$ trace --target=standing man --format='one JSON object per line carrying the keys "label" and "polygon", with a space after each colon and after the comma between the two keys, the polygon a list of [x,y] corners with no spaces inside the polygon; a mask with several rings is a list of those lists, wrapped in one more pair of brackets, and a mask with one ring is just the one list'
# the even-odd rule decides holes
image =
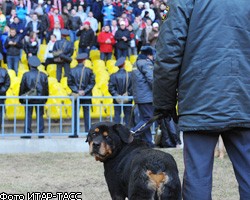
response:
{"label": "standing man", "polygon": [[[74,93],[79,95],[80,96],[92,96],[92,90],[95,84],[95,77],[91,69],[87,68],[84,64],[85,60],[88,58],[88,54],[84,53],[77,55],[77,58],[78,64],[75,68],[71,69],[71,72],[69,77],[68,78],[68,85],[72,91]],[[90,110],[91,98],[87,99],[81,99],[80,102],[81,106],[83,104],[84,119],[85,131],[86,132],[88,132],[90,127]],[[69,137],[72,138],[76,138],[78,137],[77,128],[77,120],[78,122],[77,116],[77,112],[79,112],[79,109],[76,104],[76,100],[73,102],[75,103],[75,107],[74,114],[75,114],[74,119],[74,135],[70,135]]]}
{"label": "standing man", "polygon": [[[39,130],[39,134],[43,134],[44,133],[44,121],[43,117],[44,111],[44,105],[47,101],[47,99],[39,99],[39,96],[48,96],[49,94],[48,83],[48,78],[46,74],[42,72],[40,72],[37,68],[41,64],[39,59],[35,56],[32,56],[28,58],[28,64],[30,68],[29,72],[24,73],[20,86],[19,96],[21,96],[32,89],[36,89],[38,98],[26,100],[27,99],[20,99],[20,103],[24,104],[25,106],[25,116],[24,133],[32,133],[31,127],[32,121],[32,115],[34,106],[30,106],[30,104],[41,104],[36,106],[35,107],[36,111],[36,115],[38,118]],[[22,136],[20,137],[24,139],[29,139],[32,137],[27,134],[28,135]],[[42,135],[37,136],[40,138],[44,138],[44,136]]]}
{"label": "standing man", "polygon": [[119,59],[121,57],[127,57],[128,55],[128,50],[130,42],[130,34],[129,30],[127,30],[125,25],[125,21],[121,21],[120,24],[120,28],[116,31],[115,36],[116,41],[117,41],[116,45],[117,55],[117,59]]}
{"label": "standing man", "polygon": [[[7,70],[1,67],[0,68],[0,96],[3,97],[1,96],[6,96],[6,93],[10,86],[10,78],[8,74]],[[4,114],[3,113],[5,109],[4,110],[5,99],[0,99],[0,129],[1,127]],[[0,61],[3,60],[3,57],[1,53],[0,54]]]}
{"label": "standing man", "polygon": [[132,72],[132,85],[133,93],[135,104],[139,105],[138,106],[139,111],[141,120],[139,122],[135,127],[131,129],[131,132],[136,132],[136,135],[146,142],[150,145],[153,146],[152,140],[152,136],[150,128],[151,124],[148,125],[143,128],[139,131],[136,131],[153,116],[154,110],[152,102],[153,102],[152,86],[153,82],[153,76],[154,60],[153,62],[155,51],[152,47],[148,46],[143,46],[141,49],[141,54],[139,54],[136,63]]}
{"label": "standing man", "polygon": [[170,1],[168,17],[161,27],[158,41],[156,45],[157,49],[156,64],[154,71],[154,103],[156,110],[155,115],[161,114],[165,116],[173,116],[178,98],[178,107],[179,127],[183,131],[184,143],[184,160],[185,168],[183,182],[183,200],[199,199],[210,200],[212,188],[212,174],[214,158],[214,150],[219,137],[221,134],[229,157],[232,162],[235,175],[239,185],[240,200],[250,200],[250,114],[249,110],[250,104],[250,61],[249,46],[250,42],[249,21],[250,7],[248,1],[242,0],[219,1],[213,0],[196,1],[188,0]]}
{"label": "standing man", "polygon": [[79,30],[75,35],[80,37],[79,44],[79,53],[87,53],[89,57],[89,53],[90,51],[92,46],[93,46],[95,38],[95,34],[93,30],[92,30],[90,26],[90,22],[89,21],[85,21],[83,24],[83,26],[81,26]]}
{"label": "standing man", "polygon": [[[124,57],[120,57],[115,64],[115,66],[119,67],[119,69],[116,73],[112,74],[109,81],[109,86],[108,84],[110,94],[115,97],[120,96],[132,96],[132,84],[131,73],[127,72],[125,69],[125,62],[126,58]],[[123,109],[124,117],[124,121],[127,126],[129,125],[131,113],[131,106],[128,104],[132,104],[133,99],[129,99],[129,101],[125,102],[124,103],[122,99],[114,99],[113,101],[115,105],[114,106],[114,113],[115,111],[114,122],[117,123],[121,123],[121,116],[120,116]],[[123,106],[119,105],[116,104],[123,104]]]}
{"label": "standing man", "polygon": [[[59,82],[60,82],[62,75],[62,69],[64,66],[64,76],[67,77],[69,76],[70,72],[70,64],[72,60],[71,57],[73,54],[74,48],[74,44],[66,39],[66,38],[69,34],[69,31],[66,29],[62,29],[61,32],[61,40],[57,40],[54,45],[53,48],[54,61],[58,64],[57,65],[56,77],[58,81]],[[61,50],[61,54],[60,52]]]}
{"label": "standing man", "polygon": [[21,41],[19,36],[17,35],[16,30],[16,29],[11,28],[10,31],[10,36],[8,37],[7,38],[4,45],[6,50],[7,50],[7,64],[9,69],[13,69],[16,73],[17,76],[18,74],[18,66],[20,58],[20,51],[23,47],[23,45]]}
{"label": "standing man", "polygon": [[81,18],[80,17],[76,15],[76,11],[77,10],[73,9],[71,11],[71,17],[70,15],[69,19],[67,23],[67,26],[70,32],[70,41],[74,43],[77,39],[76,34],[77,30],[79,29],[82,24]]}

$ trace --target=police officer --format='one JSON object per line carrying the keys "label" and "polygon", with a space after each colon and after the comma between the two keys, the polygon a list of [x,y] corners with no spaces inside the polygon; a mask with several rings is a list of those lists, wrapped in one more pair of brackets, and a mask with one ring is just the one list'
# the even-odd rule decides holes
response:
{"label": "police officer", "polygon": [[141,54],[139,54],[133,70],[132,73],[132,85],[134,100],[136,104],[137,104],[141,119],[137,125],[130,130],[133,132],[137,131],[137,135],[143,140],[147,142],[150,146],[154,146],[152,142],[152,136],[150,128],[151,124],[150,124],[139,131],[138,130],[144,123],[148,122],[151,117],[153,117],[154,108],[152,103],[153,101],[152,89],[153,79],[154,58],[155,50],[150,46],[143,46],[141,49]]}
{"label": "police officer", "polygon": [[[74,93],[79,95],[80,96],[92,96],[92,90],[95,84],[95,77],[91,69],[86,67],[83,62],[88,58],[88,54],[86,53],[82,53],[77,56],[76,60],[78,61],[78,65],[74,68],[72,68],[70,74],[68,78],[68,85],[72,91]],[[85,132],[88,132],[90,127],[90,110],[91,98],[87,98],[89,99],[81,99],[79,104],[83,105],[84,119],[85,128]],[[72,138],[76,138],[78,137],[77,130],[77,113],[79,109],[76,104],[76,101],[74,101],[75,105],[74,116],[74,135],[70,135],[69,137]]]}
{"label": "police officer", "polygon": [[[8,73],[7,70],[1,67],[0,68],[0,96],[3,97],[1,96],[6,96],[6,93],[10,86],[10,78]],[[3,113],[4,109],[5,100],[6,99],[2,98],[0,100],[0,129],[1,127],[3,118],[1,117],[3,117]],[[3,57],[1,53],[0,54],[0,60],[3,60]]]}
{"label": "police officer", "polygon": [[[127,72],[125,69],[125,62],[126,58],[125,57],[121,57],[116,61],[115,66],[119,66],[119,70],[115,73],[110,76],[109,85],[108,84],[110,94],[115,97],[122,96],[132,96],[132,85],[131,72]],[[133,99],[128,99],[130,100],[124,103],[124,99],[115,98],[113,101],[115,105],[114,108],[114,112],[115,116],[114,117],[114,122],[117,123],[121,123],[121,119],[120,114],[121,116],[121,112],[123,109],[124,116],[124,120],[126,125],[129,125],[131,112],[131,108],[133,108],[128,104],[131,104]],[[122,106],[120,105],[123,104]]]}
{"label": "police officer", "polygon": [[[31,56],[28,60],[28,64],[30,68],[29,72],[24,73],[20,86],[19,96],[23,95],[32,89],[36,89],[36,96],[48,96],[49,94],[48,83],[48,78],[46,74],[38,70],[37,67],[41,64],[39,59],[35,56]],[[34,99],[20,99],[19,102],[25,105],[25,118],[24,133],[32,133],[31,126],[32,122],[32,118],[33,106],[32,105],[36,104],[35,108],[36,110],[36,116],[38,117],[39,127],[39,132],[40,134],[44,133],[44,121],[43,117],[44,111],[44,105],[47,101],[47,99],[41,99],[38,98]],[[27,135],[23,136],[20,137],[26,139],[32,138],[30,137],[32,136]],[[40,138],[44,138],[45,137],[41,135],[37,136]]]}
{"label": "police officer", "polygon": [[[250,114],[249,109],[250,103],[250,55],[249,50],[250,38],[249,19],[250,9],[249,2],[244,0],[232,0],[228,1],[206,0],[201,1],[185,0],[170,1],[168,15],[161,27],[156,48],[157,48],[156,63],[154,71],[154,83],[153,90],[156,115],[174,116],[175,107],[178,99],[178,107],[179,127],[183,131],[184,145],[184,161],[185,167],[183,183],[183,200],[190,200],[199,199],[206,200],[212,200],[212,176],[214,157],[214,150],[220,134],[223,139],[229,157],[232,162],[237,182],[238,180],[240,200],[250,200]],[[225,176],[232,177],[232,173]]]}
{"label": "police officer", "polygon": [[[66,77],[68,77],[70,73],[70,64],[72,60],[71,57],[73,54],[74,48],[74,44],[66,39],[67,36],[69,36],[69,31],[66,29],[62,29],[61,32],[61,36],[62,36],[61,40],[56,41],[53,48],[53,52],[55,52],[59,50],[61,50],[63,51],[60,55],[56,56],[54,56],[54,60],[57,64],[56,79],[57,77],[58,82],[60,82],[62,75],[62,69],[64,66],[64,72]],[[60,58],[59,60],[57,59]]]}

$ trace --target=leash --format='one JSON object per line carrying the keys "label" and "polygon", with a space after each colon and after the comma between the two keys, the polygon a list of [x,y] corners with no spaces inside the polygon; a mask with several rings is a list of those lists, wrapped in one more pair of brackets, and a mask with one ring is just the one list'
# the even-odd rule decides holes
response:
{"label": "leash", "polygon": [[141,125],[138,129],[134,131],[130,131],[134,137],[135,136],[138,135],[136,133],[143,129],[143,128],[149,124],[150,124],[154,122],[160,118],[164,116],[161,114],[154,116],[149,119],[148,121]]}

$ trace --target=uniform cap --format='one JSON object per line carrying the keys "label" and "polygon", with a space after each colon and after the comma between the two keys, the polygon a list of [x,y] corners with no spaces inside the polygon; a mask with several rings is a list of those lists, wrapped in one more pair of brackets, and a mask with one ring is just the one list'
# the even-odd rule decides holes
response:
{"label": "uniform cap", "polygon": [[88,54],[86,53],[81,53],[77,55],[76,60],[84,60],[88,58]]}
{"label": "uniform cap", "polygon": [[32,56],[28,58],[28,64],[33,67],[37,67],[40,66],[41,63],[38,57],[36,56]]}
{"label": "uniform cap", "polygon": [[69,35],[69,31],[66,29],[62,29],[61,31],[61,35],[68,36]]}
{"label": "uniform cap", "polygon": [[118,67],[123,65],[125,62],[126,58],[125,57],[121,57],[116,61],[115,66],[119,66]]}
{"label": "uniform cap", "polygon": [[145,55],[155,55],[156,51],[153,47],[149,46],[142,46],[141,49],[141,53]]}

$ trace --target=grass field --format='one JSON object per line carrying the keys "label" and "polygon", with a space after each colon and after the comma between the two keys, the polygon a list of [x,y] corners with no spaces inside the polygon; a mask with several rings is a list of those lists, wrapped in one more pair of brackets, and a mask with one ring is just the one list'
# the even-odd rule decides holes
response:
{"label": "grass field", "polygon": [[[80,192],[83,194],[80,197],[84,200],[110,200],[110,198],[106,183],[104,179],[102,163],[95,161],[95,159],[86,153],[40,153],[38,154],[12,154],[0,155],[0,193],[4,192],[7,193],[27,194],[27,192],[50,192],[54,193],[59,192]],[[213,200],[235,200],[239,199],[238,190],[231,163],[227,157],[223,160],[216,158],[215,160],[214,169],[213,192]],[[180,177],[182,180],[184,165],[183,167],[182,150],[178,149],[163,149],[173,155],[177,162],[180,173]]]}

